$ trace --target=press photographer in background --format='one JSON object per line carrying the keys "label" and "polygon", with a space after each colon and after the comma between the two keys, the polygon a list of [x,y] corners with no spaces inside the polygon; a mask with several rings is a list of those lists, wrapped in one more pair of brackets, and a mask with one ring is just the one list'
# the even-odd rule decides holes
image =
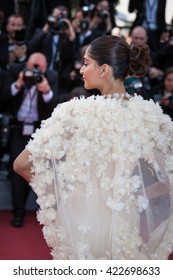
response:
{"label": "press photographer in background", "polygon": [[22,30],[16,30],[14,34],[14,44],[13,46],[14,60],[15,63],[25,63],[28,57],[28,53],[27,42],[25,38],[25,29],[20,29]]}
{"label": "press photographer in background", "polygon": [[[77,10],[73,19],[72,18],[72,23],[76,33],[81,33],[82,36],[83,34],[84,39],[80,41],[83,41],[89,37],[91,37],[91,38],[90,42],[88,39],[88,44],[97,37],[102,35],[111,33],[112,28],[116,25],[114,24],[116,23],[112,24],[110,10],[109,2],[101,0],[102,1],[97,1],[97,3],[94,2],[96,1],[82,1],[84,2],[82,6]],[[89,34],[92,33],[91,35]]]}
{"label": "press photographer in background", "polygon": [[5,30],[8,37],[8,66],[16,60],[16,56],[14,52],[14,47],[16,42],[15,38],[16,32],[17,31],[25,30],[25,25],[23,16],[18,14],[11,14],[7,19],[6,25],[5,26]]}
{"label": "press photographer in background", "polygon": [[90,28],[93,29],[99,30],[102,34],[103,35],[107,34],[111,34],[111,31],[113,27],[114,27],[112,23],[111,18],[110,10],[109,1],[104,0],[99,0],[95,6],[94,10],[90,24]]}
{"label": "press photographer in background", "polygon": [[169,115],[173,121],[173,67],[170,67],[166,69],[163,74],[163,77],[160,83],[152,88],[151,87],[150,94],[150,98],[151,98],[156,102],[158,102],[161,106],[163,110],[164,113]]}
{"label": "press photographer in background", "polygon": [[[13,116],[11,131],[9,148],[10,154],[10,165],[12,165],[14,160],[26,145],[31,135],[40,124],[42,120],[47,119],[51,114],[58,101],[58,84],[57,80],[58,74],[56,71],[47,69],[47,64],[46,57],[40,53],[32,53],[29,57],[26,63],[22,65],[23,64],[14,63],[10,65],[9,74],[5,83],[6,85],[2,95],[3,108]],[[30,191],[30,186],[19,176],[17,176],[11,168],[10,172],[11,188],[13,211],[14,216],[12,220],[12,226],[19,227],[23,225],[26,201]]]}
{"label": "press photographer in background", "polygon": [[75,41],[75,58],[79,59],[79,54],[82,47],[87,45],[93,40],[102,35],[102,31],[96,28],[92,28],[90,25],[92,19],[92,15],[94,11],[95,7],[94,3],[89,5],[85,5],[80,8],[77,9],[75,14],[73,18],[72,19],[72,23],[75,33],[76,38]]}
{"label": "press photographer in background", "polygon": [[[116,18],[115,20],[116,14],[116,6],[119,4],[120,0],[106,0],[106,1],[107,2],[108,2],[110,16],[112,28],[114,28],[116,25]],[[80,3],[80,7],[88,6],[92,5],[97,6],[98,3],[103,2],[101,3],[105,2],[105,1],[105,0],[90,0],[92,1],[86,0],[81,0],[79,1]],[[107,8],[107,4],[108,3],[104,4],[102,5],[106,5]]]}
{"label": "press photographer in background", "polygon": [[9,74],[9,68],[12,62],[12,61],[21,64],[21,67],[23,67],[25,62],[27,59],[27,44],[25,40],[25,30],[23,29],[21,30],[16,30],[13,34],[13,50],[11,54],[13,58],[10,64],[8,62],[9,55],[8,48],[8,38],[6,34],[2,33],[0,36],[0,92],[0,172],[4,178],[8,178],[9,173],[8,169],[9,161],[9,143],[10,139],[11,129],[12,116],[8,109],[8,106],[4,106],[4,97],[3,95],[5,84]]}
{"label": "press photographer in background", "polygon": [[62,6],[59,6],[54,8],[50,16],[48,16],[47,21],[43,27],[44,28],[38,28],[31,39],[28,43],[28,49],[29,53],[37,52],[37,51],[41,52],[46,56],[48,64],[48,68],[58,71],[59,75],[59,92],[63,95],[66,91],[66,78],[73,66],[74,62],[74,55],[75,33],[72,26],[70,20],[66,17],[68,16],[66,7]]}

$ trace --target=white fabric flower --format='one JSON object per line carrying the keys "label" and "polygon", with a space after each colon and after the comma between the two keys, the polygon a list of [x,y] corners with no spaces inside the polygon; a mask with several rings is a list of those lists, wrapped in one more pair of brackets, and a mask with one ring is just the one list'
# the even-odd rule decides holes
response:
{"label": "white fabric flower", "polygon": [[148,207],[149,203],[148,199],[145,197],[141,195],[139,195],[137,199],[137,203],[139,210],[140,213]]}
{"label": "white fabric flower", "polygon": [[136,192],[141,188],[141,178],[138,176],[134,176],[136,175],[132,176],[130,182],[131,180],[130,184],[131,182],[131,186],[135,193]]}

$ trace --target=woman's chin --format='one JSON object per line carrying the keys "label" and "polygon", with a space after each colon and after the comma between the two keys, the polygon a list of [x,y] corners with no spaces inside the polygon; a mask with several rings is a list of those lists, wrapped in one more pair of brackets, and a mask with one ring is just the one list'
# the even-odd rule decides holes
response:
{"label": "woman's chin", "polygon": [[90,90],[91,88],[85,81],[84,83],[84,87],[86,90]]}

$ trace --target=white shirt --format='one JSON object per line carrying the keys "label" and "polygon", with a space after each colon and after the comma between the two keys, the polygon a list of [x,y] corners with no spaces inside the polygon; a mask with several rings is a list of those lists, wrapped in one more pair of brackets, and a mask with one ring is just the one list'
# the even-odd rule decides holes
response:
{"label": "white shirt", "polygon": [[[35,85],[30,88],[31,89],[26,89],[24,94],[25,96],[20,108],[17,114],[17,120],[20,121],[27,123],[32,123],[39,120],[39,118],[37,106],[37,98],[38,92]],[[51,89],[47,94],[43,94],[43,99],[45,103],[48,103],[51,99],[53,97],[53,93]],[[20,90],[15,87],[15,83],[14,82],[11,86],[11,92],[12,96],[16,96]]]}

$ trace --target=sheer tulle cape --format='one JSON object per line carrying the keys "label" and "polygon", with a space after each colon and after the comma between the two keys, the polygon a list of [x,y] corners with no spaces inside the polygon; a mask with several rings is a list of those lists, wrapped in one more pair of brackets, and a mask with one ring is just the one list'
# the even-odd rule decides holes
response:
{"label": "sheer tulle cape", "polygon": [[26,148],[31,152],[30,158],[33,162],[32,170],[34,174],[30,183],[38,197],[37,201],[40,206],[37,216],[40,223],[44,225],[43,233],[47,243],[52,249],[51,253],[54,259],[166,259],[173,249],[173,181],[172,177],[173,163],[173,146],[172,142],[173,130],[173,125],[169,117],[163,114],[161,108],[152,101],[145,101],[138,96],[125,100],[113,98],[96,97],[92,96],[87,99],[73,100],[57,106],[49,119],[43,122],[41,128],[36,131]]}

